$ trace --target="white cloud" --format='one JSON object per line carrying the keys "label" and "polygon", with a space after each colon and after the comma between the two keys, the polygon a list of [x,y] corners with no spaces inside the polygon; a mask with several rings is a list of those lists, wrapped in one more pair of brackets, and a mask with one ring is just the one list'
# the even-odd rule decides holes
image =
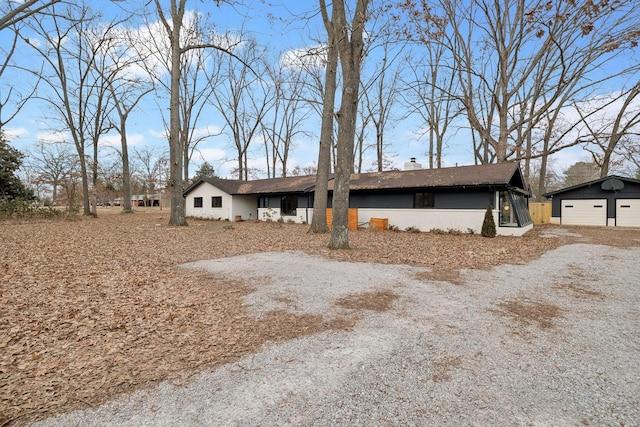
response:
{"label": "white cloud", "polygon": [[320,69],[324,68],[326,60],[326,46],[322,45],[305,48],[292,49],[281,54],[280,63],[283,68],[306,69]]}
{"label": "white cloud", "polygon": [[[100,144],[104,146],[119,148],[121,147],[121,139],[120,135],[116,133],[112,133],[104,136],[100,138]],[[145,141],[144,135],[137,133],[133,134],[127,134],[127,145],[130,147],[143,144]]]}
{"label": "white cloud", "polygon": [[149,129],[148,132],[149,135],[155,138],[163,139],[168,140],[168,131],[163,129],[164,130],[158,131],[154,129]]}
{"label": "white cloud", "polygon": [[214,164],[220,161],[224,161],[226,158],[226,153],[223,149],[215,148],[204,148],[199,150],[199,157],[205,161],[209,162],[210,164]]}
{"label": "white cloud", "polygon": [[200,138],[210,136],[216,136],[221,134],[223,129],[219,126],[215,125],[210,125],[206,126],[194,129],[193,136],[195,138]]}
{"label": "white cloud", "polygon": [[580,147],[577,146],[566,149],[560,151],[551,155],[552,161],[552,167],[555,171],[559,173],[564,171],[574,164],[578,162],[592,162],[591,156],[584,150]]}
{"label": "white cloud", "polygon": [[18,139],[23,138],[29,135],[29,131],[25,128],[24,127],[20,127],[18,128],[7,128],[3,130],[4,133],[6,137],[10,140],[14,140]]}
{"label": "white cloud", "polygon": [[39,141],[55,143],[64,142],[71,142],[72,140],[70,133],[67,131],[51,131],[49,132],[42,132],[37,135],[37,138]]}

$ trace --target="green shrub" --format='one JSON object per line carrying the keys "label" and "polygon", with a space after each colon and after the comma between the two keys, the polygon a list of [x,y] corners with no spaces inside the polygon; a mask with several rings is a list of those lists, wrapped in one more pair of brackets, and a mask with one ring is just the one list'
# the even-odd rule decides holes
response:
{"label": "green shrub", "polygon": [[496,236],[496,227],[492,211],[492,206],[490,203],[487,208],[482,226],[481,233],[482,237],[488,237],[492,238]]}

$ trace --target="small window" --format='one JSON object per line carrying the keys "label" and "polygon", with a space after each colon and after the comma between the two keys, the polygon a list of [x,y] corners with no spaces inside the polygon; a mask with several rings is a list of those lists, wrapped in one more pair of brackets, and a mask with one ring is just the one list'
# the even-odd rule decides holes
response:
{"label": "small window", "polygon": [[222,197],[220,196],[213,196],[212,199],[212,208],[221,208],[222,206]]}
{"label": "small window", "polygon": [[419,192],[414,194],[414,200],[413,207],[417,209],[432,208],[434,207],[434,197],[433,193],[427,192]]}
{"label": "small window", "polygon": [[203,206],[203,197],[194,197],[194,208],[202,208]]}

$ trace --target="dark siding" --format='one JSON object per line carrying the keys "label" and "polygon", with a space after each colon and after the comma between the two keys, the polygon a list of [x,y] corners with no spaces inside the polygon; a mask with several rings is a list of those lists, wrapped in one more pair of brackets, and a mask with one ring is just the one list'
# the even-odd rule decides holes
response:
{"label": "dark siding", "polygon": [[298,195],[298,208],[304,208],[311,207],[313,206],[309,204],[310,202],[309,198],[310,199],[308,195]]}
{"label": "dark siding", "polygon": [[281,196],[268,196],[269,202],[269,207],[276,209],[277,209],[281,208]]}
{"label": "dark siding", "polygon": [[[260,202],[264,199],[268,200],[268,206],[272,208],[281,208],[281,204],[282,198],[285,194],[275,195],[259,196],[259,207],[264,205]],[[311,195],[305,194],[303,195],[297,195],[298,201],[297,207],[302,208],[313,207]],[[291,196],[291,193],[286,195]]]}
{"label": "dark siding", "polygon": [[445,193],[436,193],[435,198],[435,208],[440,209],[486,209],[489,203],[493,203],[494,191],[486,189],[473,189],[466,191],[459,190]]}
{"label": "dark siding", "polygon": [[523,176],[519,173],[515,173],[511,179],[509,183],[512,186],[520,189],[524,189],[526,187],[523,180]]}
{"label": "dark siding", "polygon": [[399,192],[354,192],[350,194],[350,208],[385,208],[408,209],[413,207],[413,192]]}
{"label": "dark siding", "polygon": [[[493,201],[494,190],[473,188],[468,190],[434,191],[434,209],[486,209],[487,205]],[[413,208],[414,195],[415,191],[373,192],[364,192],[352,192],[350,195],[350,207],[355,208],[384,208],[407,209]]]}

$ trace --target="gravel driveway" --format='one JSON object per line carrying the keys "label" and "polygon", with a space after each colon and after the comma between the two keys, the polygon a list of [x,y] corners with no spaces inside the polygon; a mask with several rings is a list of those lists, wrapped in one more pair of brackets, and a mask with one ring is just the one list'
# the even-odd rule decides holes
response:
{"label": "gravel driveway", "polygon": [[[63,414],[35,424],[41,426],[301,425],[425,425],[640,426],[640,248],[627,249],[576,243],[546,253],[542,258],[523,265],[503,265],[489,271],[465,271],[455,283],[427,280],[428,269],[397,265],[337,262],[299,252],[265,253],[192,263],[185,267],[204,269],[224,276],[246,278],[256,291],[245,300],[249,312],[258,317],[273,309],[359,319],[351,329],[323,333],[265,347],[261,352],[195,377],[180,386],[168,383],[121,398],[94,409]],[[377,296],[390,302],[388,309],[348,303]]]}

